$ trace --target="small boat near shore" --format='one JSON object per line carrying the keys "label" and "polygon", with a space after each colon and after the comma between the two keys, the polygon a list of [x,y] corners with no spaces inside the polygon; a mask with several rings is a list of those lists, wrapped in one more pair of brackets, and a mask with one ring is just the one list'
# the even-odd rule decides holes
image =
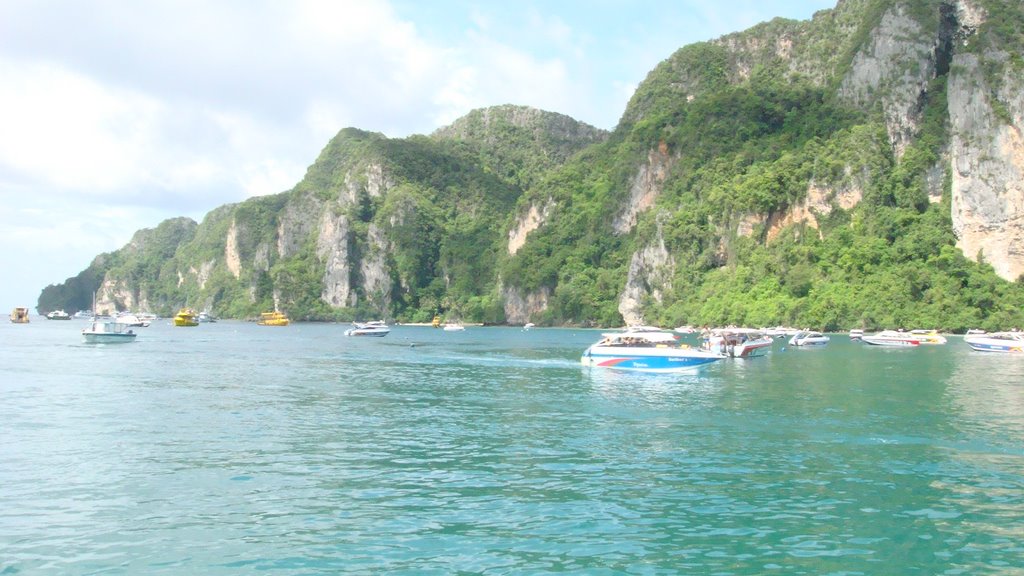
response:
{"label": "small boat near shore", "polygon": [[589,367],[646,372],[665,373],[690,371],[725,358],[724,355],[676,343],[677,336],[668,332],[648,332],[627,330],[619,333],[605,333],[599,341],[586,349],[581,358],[581,364]]}
{"label": "small boat near shore", "polygon": [[852,341],[857,341],[862,339],[864,335],[864,329],[854,328],[849,331],[849,339]]}
{"label": "small boat near shore", "polygon": [[257,325],[268,326],[288,326],[290,323],[290,319],[283,313],[279,311],[275,311],[271,312],[263,312],[257,321]]}
{"label": "small boat near shore", "polygon": [[49,320],[71,320],[71,315],[61,309],[48,312],[45,317]]}
{"label": "small boat near shore", "polygon": [[389,334],[390,329],[384,321],[372,321],[363,323],[353,323],[353,327],[344,332],[344,336],[361,336],[382,337]]}
{"label": "small boat near shore", "polygon": [[915,347],[920,345],[920,340],[908,333],[891,330],[886,330],[870,335],[864,335],[861,339],[864,343],[877,346],[898,347]]}
{"label": "small boat near shore", "polygon": [[173,322],[174,326],[183,327],[193,327],[198,326],[198,315],[192,308],[183,308],[173,317]]}
{"label": "small boat near shore", "polygon": [[130,342],[134,341],[137,335],[129,325],[114,321],[95,321],[87,328],[82,330],[83,340],[87,343],[113,343]]}
{"label": "small boat near shore", "polygon": [[1007,353],[1024,353],[1024,332],[996,332],[992,333],[974,334],[965,336],[964,341],[974,350],[982,352]]}
{"label": "small boat near shore", "polygon": [[29,311],[28,307],[17,307],[12,310],[10,317],[10,322],[18,324],[26,324],[30,322]]}

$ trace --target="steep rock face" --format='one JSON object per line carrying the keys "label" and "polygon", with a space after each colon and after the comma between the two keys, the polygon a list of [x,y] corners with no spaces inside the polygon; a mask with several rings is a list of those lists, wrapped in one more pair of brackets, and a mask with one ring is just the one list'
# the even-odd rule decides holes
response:
{"label": "steep rock face", "polygon": [[135,294],[126,281],[119,279],[105,279],[102,284],[96,295],[96,299],[93,310],[97,314],[105,314],[112,315],[124,310],[138,310],[139,302],[136,301]]}
{"label": "steep rock face", "polygon": [[513,255],[526,243],[527,235],[540,227],[547,219],[553,206],[553,201],[549,199],[540,208],[536,203],[532,203],[526,213],[522,215],[517,219],[515,224],[508,234],[508,254]]}
{"label": "steep rock face", "polygon": [[289,258],[298,253],[304,243],[313,231],[319,215],[322,211],[324,203],[314,195],[309,193],[293,195],[286,204],[278,219],[277,240],[277,252],[279,258]]}
{"label": "steep rock face", "polygon": [[613,223],[613,229],[615,233],[620,235],[629,233],[637,223],[638,216],[652,206],[660,193],[663,185],[674,162],[668,153],[667,148],[663,142],[658,150],[650,150],[646,163],[640,166],[630,185],[629,196],[622,211],[618,214]]}
{"label": "steep rock face", "polygon": [[368,300],[381,310],[386,310],[391,300],[391,284],[390,269],[387,263],[387,255],[391,246],[383,228],[371,222],[367,235],[368,253],[364,255],[360,262],[360,272],[363,288]]}
{"label": "steep rock face", "polygon": [[238,229],[236,220],[232,219],[225,240],[225,247],[224,254],[225,264],[231,274],[237,279],[240,277],[242,271],[238,243]]}
{"label": "steep rock face", "polygon": [[504,302],[504,311],[507,324],[525,324],[547,309],[551,293],[550,289],[544,288],[534,292],[524,293],[513,287],[503,287],[501,291]]}
{"label": "steep rock face", "polygon": [[[1024,83],[1009,64],[1004,66],[997,86],[992,86],[975,54],[958,54],[950,78],[948,95],[952,133],[952,218],[959,246],[965,255],[972,258],[979,254],[1005,279],[1014,280],[1024,273],[1024,130]],[[999,54],[986,54],[987,58],[1000,59],[1006,56]]]}
{"label": "steep rock face", "polygon": [[667,249],[664,240],[660,222],[655,236],[649,244],[632,255],[625,288],[620,297],[618,309],[627,325],[642,324],[644,320],[642,309],[644,299],[649,297],[660,303],[664,300],[662,295],[671,290],[671,279],[675,271],[675,261]]}
{"label": "steep rock face", "polygon": [[856,206],[863,199],[863,189],[855,185],[840,186],[836,188],[811,182],[804,200],[784,211],[771,214],[753,214],[742,218],[736,230],[737,236],[751,236],[758,225],[766,226],[765,241],[771,243],[785,227],[802,222],[815,230],[819,230],[819,218],[829,215],[836,207],[848,210]]}
{"label": "steep rock face", "polygon": [[324,211],[319,223],[319,234],[317,242],[317,254],[324,266],[323,287],[321,294],[321,300],[334,307],[354,306],[355,302],[351,284],[351,265],[349,261],[349,221],[345,215],[335,215],[329,211]]}
{"label": "steep rock face", "polygon": [[932,34],[925,30],[919,21],[908,15],[904,6],[896,5],[885,12],[878,26],[874,28],[865,46],[856,54],[850,70],[844,78],[839,93],[841,97],[863,108],[870,108],[880,101],[891,143],[898,157],[916,134],[921,118],[920,100],[930,80],[937,75],[936,51],[949,39],[940,34]]}

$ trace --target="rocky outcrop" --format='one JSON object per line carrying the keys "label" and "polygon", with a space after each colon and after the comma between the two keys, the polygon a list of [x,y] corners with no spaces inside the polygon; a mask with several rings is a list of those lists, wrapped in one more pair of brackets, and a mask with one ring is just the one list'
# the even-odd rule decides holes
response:
{"label": "rocky outcrop", "polygon": [[[1006,280],[1015,280],[1024,273],[1024,135],[1024,83],[1010,65],[1003,66],[1001,76],[989,78],[976,54],[960,54],[955,58],[953,71],[950,76],[948,96],[952,134],[951,150],[952,162],[952,217],[959,248],[969,257],[981,256]],[[984,56],[989,59],[1004,59],[1008,55],[989,53]]]}
{"label": "rocky outcrop", "polygon": [[536,318],[547,309],[551,293],[550,289],[544,288],[537,291],[524,293],[515,287],[505,287],[500,290],[504,301],[504,310],[506,322],[513,325],[525,324]]}
{"label": "rocky outcrop", "polygon": [[542,207],[538,208],[537,204],[531,204],[526,213],[517,218],[515,226],[508,232],[508,254],[513,255],[523,246],[529,233],[539,228],[547,219],[553,206],[553,202],[550,198]]}
{"label": "rocky outcrop", "polygon": [[371,222],[367,236],[367,252],[360,261],[360,273],[362,280],[363,291],[369,301],[383,311],[390,305],[392,283],[387,260],[390,244],[382,228]]}
{"label": "rocky outcrop", "polygon": [[812,229],[819,230],[819,218],[829,215],[836,207],[848,210],[856,206],[863,197],[863,190],[857,186],[843,186],[836,188],[820,185],[812,182],[804,200],[786,210],[768,215],[760,214],[749,215],[741,219],[736,231],[738,236],[751,236],[758,225],[766,226],[765,241],[772,242],[783,229],[794,224],[804,223]]}
{"label": "rocky outcrop", "polygon": [[620,297],[618,309],[627,325],[644,324],[643,309],[644,299],[649,298],[658,303],[662,303],[667,292],[671,290],[671,279],[675,271],[675,260],[667,250],[663,236],[661,223],[659,222],[655,236],[644,248],[634,253],[631,259],[626,285]]}
{"label": "rocky outcrop", "polygon": [[323,209],[323,202],[310,192],[291,196],[278,217],[277,240],[277,252],[279,258],[288,258],[296,255],[313,232],[319,216]]}
{"label": "rocky outcrop", "polygon": [[657,150],[651,150],[648,154],[647,162],[641,165],[631,183],[628,198],[622,210],[616,217],[613,223],[613,229],[615,233],[620,235],[629,233],[636,224],[640,214],[651,207],[660,193],[665,180],[674,162],[673,158],[669,155],[667,147],[663,141]]}
{"label": "rocky outcrop", "polygon": [[867,42],[855,56],[850,70],[843,79],[839,92],[840,97],[866,110],[881,103],[890,141],[898,158],[918,131],[922,110],[921,101],[929,82],[937,73],[937,52],[946,40],[942,35],[929,34],[917,20],[910,16],[902,5],[897,4],[885,12],[878,26],[873,29]]}
{"label": "rocky outcrop", "polygon": [[240,277],[242,271],[238,243],[238,229],[236,220],[232,219],[225,240],[225,246],[224,257],[226,266],[230,273],[237,279]]}
{"label": "rocky outcrop", "polygon": [[351,265],[349,259],[349,222],[347,216],[335,215],[327,210],[320,219],[317,246],[317,255],[324,266],[323,285],[321,300],[334,307],[354,306],[355,302],[351,284]]}
{"label": "rocky outcrop", "polygon": [[138,303],[134,293],[125,280],[119,279],[107,279],[101,285],[96,294],[93,310],[96,314],[102,314],[113,315],[120,311],[129,310],[138,310]]}

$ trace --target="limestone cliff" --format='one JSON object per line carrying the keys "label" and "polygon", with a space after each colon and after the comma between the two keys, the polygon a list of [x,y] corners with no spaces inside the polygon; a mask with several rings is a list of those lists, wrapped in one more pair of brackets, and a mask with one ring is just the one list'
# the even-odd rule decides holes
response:
{"label": "limestone cliff", "polygon": [[995,77],[983,73],[983,60],[1004,61],[1008,55],[990,51],[981,58],[974,54],[958,54],[955,58],[949,86],[950,118],[952,126],[952,214],[959,247],[970,257],[979,256],[992,265],[1003,278],[1014,280],[1024,274],[1024,120],[1024,82],[1020,73],[1007,64]]}
{"label": "limestone cliff", "polygon": [[[268,307],[281,307],[299,319],[345,319],[369,315],[428,321],[436,312],[451,312],[468,321],[499,322],[634,323],[703,313],[708,321],[726,320],[745,308],[716,309],[713,297],[737,284],[757,284],[765,305],[744,297],[757,312],[736,321],[810,313],[823,326],[905,320],[871,308],[877,297],[835,316],[813,290],[841,292],[854,275],[868,287],[888,282],[886,297],[905,290],[903,310],[933,304],[925,318],[946,317],[965,301],[970,309],[957,323],[980,323],[993,305],[972,292],[971,274],[993,274],[985,266],[963,265],[950,252],[989,263],[1004,280],[1024,274],[1024,77],[1019,34],[1024,6],[995,0],[843,0],[806,21],[776,19],[733,34],[681,48],[656,67],[638,87],[614,132],[605,132],[559,114],[509,104],[476,110],[431,134],[397,139],[353,128],[340,130],[292,190],[214,209],[200,225],[178,222],[106,256],[76,278],[43,291],[51,309],[84,297],[118,309],[148,307],[166,313],[181,305],[210,306],[221,316],[249,317]],[[821,262],[843,250],[850,250],[839,266]],[[914,258],[943,268],[902,266]],[[933,253],[914,245],[917,238],[935,243]],[[704,294],[709,306],[686,305]]]}

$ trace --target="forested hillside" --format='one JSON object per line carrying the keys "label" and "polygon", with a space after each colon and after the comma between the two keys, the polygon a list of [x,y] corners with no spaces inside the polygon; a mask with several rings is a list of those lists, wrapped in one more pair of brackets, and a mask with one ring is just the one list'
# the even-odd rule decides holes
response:
{"label": "forested hillside", "polygon": [[823,329],[925,327],[956,331],[1024,326],[1024,143],[1024,8],[1006,0],[847,0],[806,22],[776,19],[743,32],[682,48],[649,73],[611,135],[557,114],[510,105],[478,110],[431,135],[394,139],[352,128],[340,131],[292,191],[216,209],[199,225],[165,224],[145,234],[148,249],[128,248],[100,258],[81,275],[43,290],[38,309],[81,308],[94,291],[112,308],[147,308],[166,313],[185,304],[241,319],[275,307],[299,319],[338,320],[375,317],[424,322],[437,313],[475,322],[604,325],[643,322],[665,325],[798,325]]}

